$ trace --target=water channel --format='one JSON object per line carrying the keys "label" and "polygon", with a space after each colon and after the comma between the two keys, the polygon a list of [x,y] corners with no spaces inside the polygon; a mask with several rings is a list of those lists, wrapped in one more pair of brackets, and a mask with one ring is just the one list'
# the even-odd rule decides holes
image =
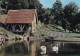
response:
{"label": "water channel", "polygon": [[[45,45],[46,47],[46,55],[44,56],[80,56],[80,42],[63,42],[56,41],[52,42],[47,42],[44,44],[42,43],[41,45]],[[45,55],[41,55],[39,56],[43,56]]]}
{"label": "water channel", "polygon": [[[20,42],[20,43],[15,43],[15,44],[12,44],[4,48],[3,52],[6,52],[4,53],[5,55],[4,56],[21,56],[22,55],[22,56],[80,56],[80,42],[63,42],[63,41],[44,41],[44,42],[40,42],[40,41],[31,41],[31,42],[29,42],[29,44],[28,44],[29,46],[25,47],[24,43],[23,42]],[[44,49],[44,51],[41,50],[42,47]],[[20,55],[17,55],[17,54],[20,54]],[[13,55],[14,53],[15,55]],[[1,52],[1,51],[0,51]],[[43,53],[42,53],[43,52]],[[1,54],[1,53],[0,53]]]}

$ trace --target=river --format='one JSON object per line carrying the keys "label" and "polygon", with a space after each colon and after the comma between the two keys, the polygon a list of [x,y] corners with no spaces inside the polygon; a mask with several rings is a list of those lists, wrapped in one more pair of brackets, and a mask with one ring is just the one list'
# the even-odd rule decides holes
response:
{"label": "river", "polygon": [[[14,56],[22,56],[20,55],[24,56],[80,56],[80,42],[70,42],[56,41],[46,41],[42,42],[38,41],[32,41],[31,43],[30,41],[28,45],[30,46],[25,47],[25,46],[22,42],[13,44],[6,47],[5,47],[3,51],[6,53],[4,53],[5,55],[3,56],[12,56],[10,55]],[[41,52],[41,45],[44,49],[45,47],[44,52],[45,54],[42,53],[41,55],[42,50]],[[19,55],[18,55],[18,54],[19,54]]]}
{"label": "river", "polygon": [[[46,56],[80,56],[80,42],[61,42],[57,41],[54,41],[50,42],[45,42],[40,45],[45,45],[46,47]],[[39,56],[43,56],[45,55],[41,55]]]}

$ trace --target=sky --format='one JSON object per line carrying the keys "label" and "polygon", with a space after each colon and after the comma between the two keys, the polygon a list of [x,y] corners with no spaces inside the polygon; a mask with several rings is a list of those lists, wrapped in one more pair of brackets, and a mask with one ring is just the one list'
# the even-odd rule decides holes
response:
{"label": "sky", "polygon": [[[40,2],[43,6],[43,8],[52,8],[53,5],[56,0],[39,0]],[[59,0],[62,2],[63,6],[67,5],[68,4],[72,1],[76,3],[80,9],[80,0]]]}

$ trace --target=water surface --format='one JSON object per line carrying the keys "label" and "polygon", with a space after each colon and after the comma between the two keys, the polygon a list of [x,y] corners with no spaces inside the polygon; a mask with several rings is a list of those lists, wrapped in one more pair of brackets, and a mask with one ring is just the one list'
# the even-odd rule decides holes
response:
{"label": "water surface", "polygon": [[[46,56],[80,56],[80,42],[64,42],[54,41],[50,42],[52,41],[48,42],[42,42],[41,45],[42,47],[43,45],[47,47],[47,50],[46,53],[47,51]],[[52,50],[52,46],[53,48],[54,46],[58,46],[58,52]],[[45,55],[41,55],[39,56],[43,56]]]}
{"label": "water surface", "polygon": [[[80,42],[70,42],[56,41],[46,41],[42,42],[38,41],[32,41],[28,43],[29,44],[25,46],[23,43],[23,42],[11,44],[11,45],[5,47],[3,51],[4,52],[4,56],[80,56]],[[41,54],[41,49],[40,48],[41,46],[45,46],[46,48],[46,54],[44,55]],[[58,49],[58,51],[53,51],[53,47],[57,47]],[[0,52],[0,54],[1,54],[1,53]]]}

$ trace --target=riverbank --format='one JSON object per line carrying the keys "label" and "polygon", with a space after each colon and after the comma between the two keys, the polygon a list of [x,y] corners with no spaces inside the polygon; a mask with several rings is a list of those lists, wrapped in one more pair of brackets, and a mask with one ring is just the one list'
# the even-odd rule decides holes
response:
{"label": "riverbank", "polygon": [[80,42],[80,38],[55,38],[52,40],[57,41],[64,41],[75,42]]}
{"label": "riverbank", "polygon": [[[34,37],[34,39],[43,39],[48,38],[49,39],[50,34],[53,38],[51,40],[64,41],[69,41],[80,42],[80,34],[78,33],[73,33],[68,31],[67,29],[66,33],[63,28],[58,26],[58,28],[56,25],[56,27],[49,25],[40,27],[38,26],[40,28],[37,28],[37,32],[35,33],[37,37]],[[43,37],[46,36],[45,38]]]}
{"label": "riverbank", "polygon": [[31,42],[32,40],[41,41],[62,41],[67,42],[65,41],[72,42],[80,42],[80,37],[72,37],[74,36],[70,37],[72,36],[59,37],[53,38],[55,37],[43,36],[33,36],[35,37],[30,37]]}

